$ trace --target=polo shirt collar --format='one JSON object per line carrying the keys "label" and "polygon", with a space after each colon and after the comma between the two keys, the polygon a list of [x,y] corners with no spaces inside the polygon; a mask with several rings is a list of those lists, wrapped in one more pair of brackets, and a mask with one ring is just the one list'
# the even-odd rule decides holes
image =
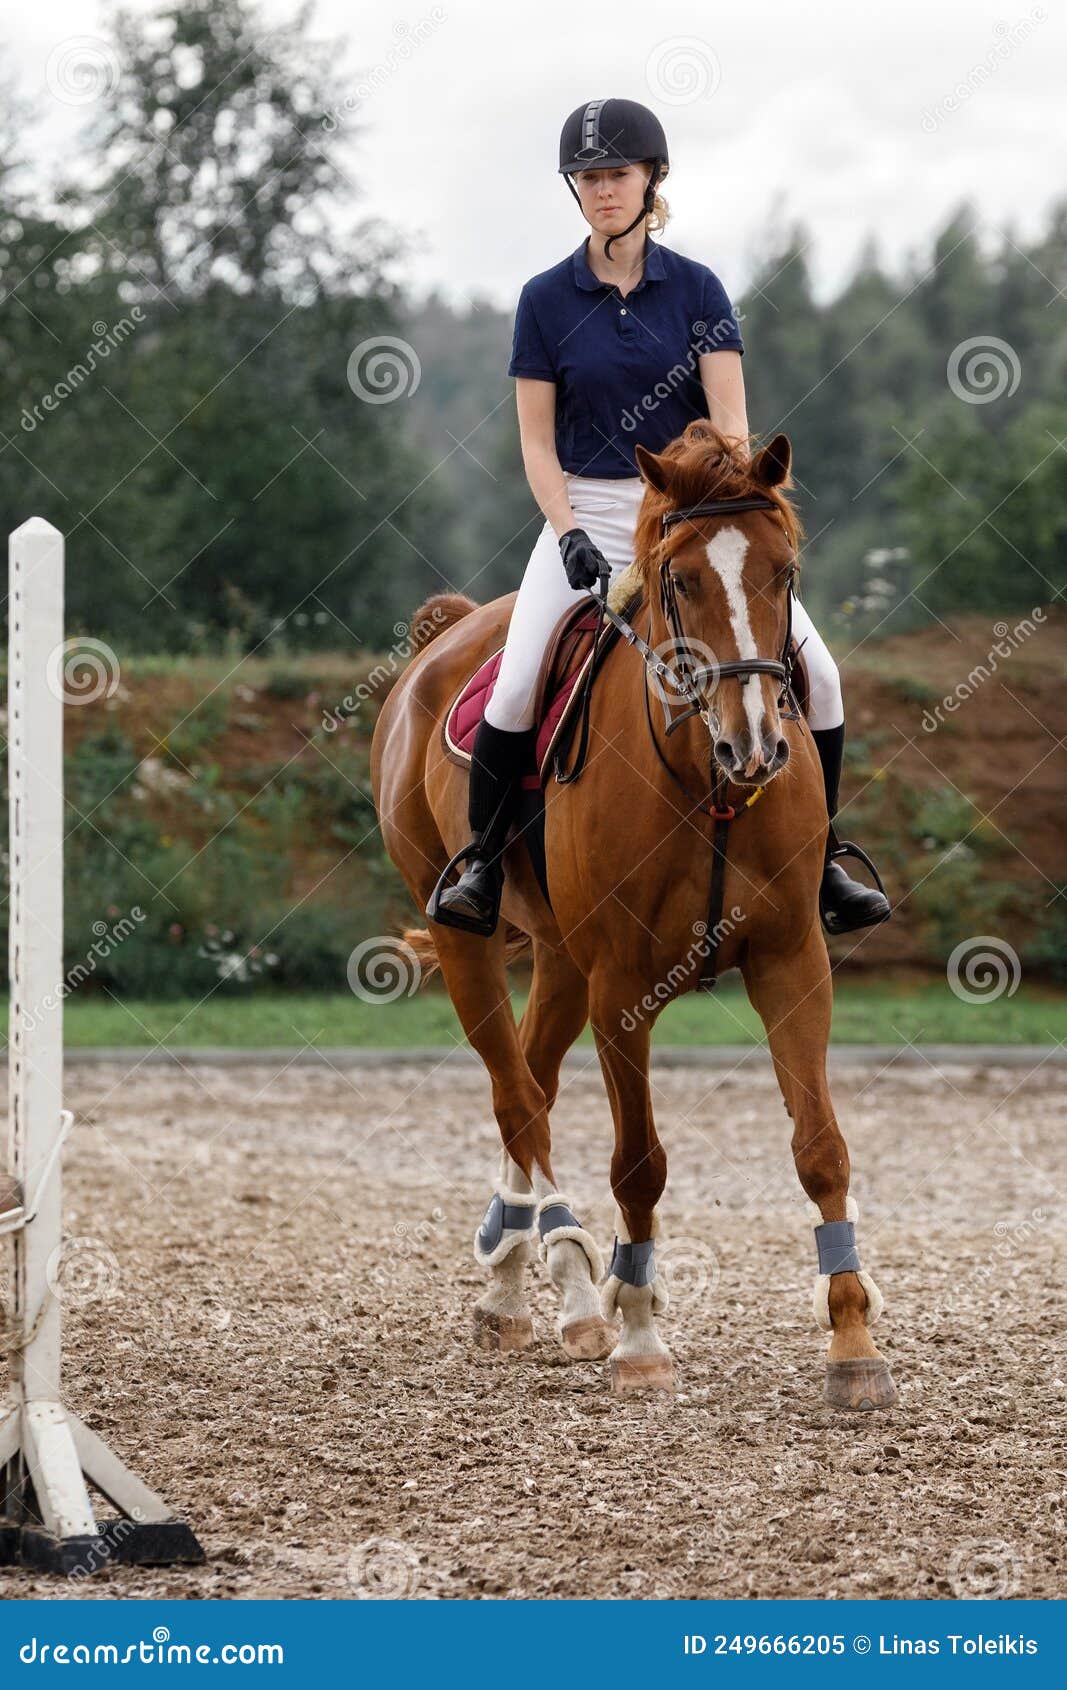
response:
{"label": "polo shirt collar", "polygon": [[[587,258],[588,236],[571,257],[575,284],[584,291],[596,291],[610,285],[599,280],[590,269]],[[646,282],[665,280],[666,271],[660,247],[646,237],[643,276],[641,286]]]}
{"label": "polo shirt collar", "polygon": [[643,276],[643,281],[659,281],[665,279],[666,270],[661,250],[658,244],[646,239],[645,258]]}

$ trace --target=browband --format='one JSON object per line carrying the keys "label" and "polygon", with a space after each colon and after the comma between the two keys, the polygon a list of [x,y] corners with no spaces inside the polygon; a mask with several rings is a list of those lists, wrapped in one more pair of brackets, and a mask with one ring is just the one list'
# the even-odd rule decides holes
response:
{"label": "browband", "polygon": [[774,500],[762,494],[712,501],[678,509],[665,513],[662,520],[664,535],[678,522],[751,510],[780,510],[779,504]]}

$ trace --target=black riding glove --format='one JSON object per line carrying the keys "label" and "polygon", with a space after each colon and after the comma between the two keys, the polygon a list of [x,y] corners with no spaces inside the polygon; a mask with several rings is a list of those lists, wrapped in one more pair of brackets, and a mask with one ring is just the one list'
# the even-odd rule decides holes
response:
{"label": "black riding glove", "polygon": [[609,571],[610,566],[599,549],[584,530],[576,527],[560,537],[559,546],[568,582],[573,589],[588,589],[593,587],[601,573]]}

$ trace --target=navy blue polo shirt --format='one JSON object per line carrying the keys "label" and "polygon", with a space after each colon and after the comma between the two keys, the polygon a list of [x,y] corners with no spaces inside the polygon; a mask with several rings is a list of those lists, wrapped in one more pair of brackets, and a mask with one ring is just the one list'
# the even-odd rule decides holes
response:
{"label": "navy blue polo shirt", "polygon": [[745,349],[731,304],[719,279],[705,266],[647,240],[642,280],[624,299],[615,286],[599,281],[588,266],[586,241],[565,260],[524,284],[517,308],[509,374],[556,383],[556,447],[562,469],[584,476],[622,480],[638,473],[633,449],[639,443],[658,453],[695,418],[709,415],[697,361],[704,352]]}

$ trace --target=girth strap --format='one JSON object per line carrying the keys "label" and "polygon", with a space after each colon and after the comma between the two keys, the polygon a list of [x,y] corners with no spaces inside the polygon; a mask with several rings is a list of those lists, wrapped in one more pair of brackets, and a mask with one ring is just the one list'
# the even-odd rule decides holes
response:
{"label": "girth strap", "polygon": [[722,919],[729,830],[729,825],[734,813],[732,806],[723,811],[716,810],[712,846],[712,864],[706,934],[708,945],[698,983],[698,991],[713,991],[716,980],[719,939],[718,929]]}

